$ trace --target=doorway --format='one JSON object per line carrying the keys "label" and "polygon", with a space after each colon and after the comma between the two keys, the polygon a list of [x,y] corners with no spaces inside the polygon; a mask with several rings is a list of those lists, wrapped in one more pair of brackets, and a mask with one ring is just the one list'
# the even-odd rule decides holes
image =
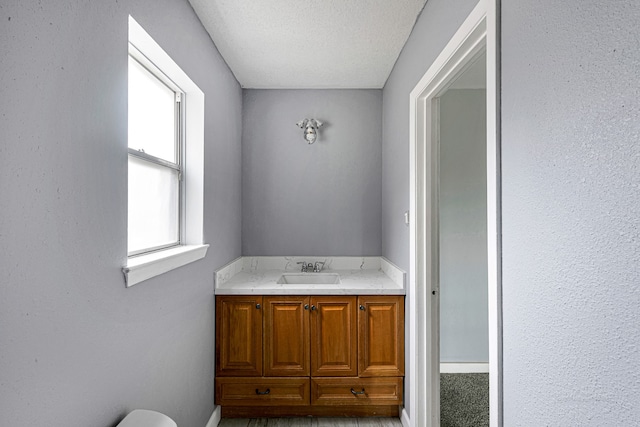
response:
{"label": "doorway", "polygon": [[486,122],[486,51],[482,50],[434,101],[434,128],[438,153],[437,200],[439,294],[434,296],[438,301],[439,342],[440,372],[440,427],[455,427],[464,426],[489,427],[489,383],[487,249]]}
{"label": "doorway", "polygon": [[490,0],[481,0],[410,94],[410,218],[410,275],[408,291],[410,331],[410,368],[414,374],[409,390],[409,422],[404,425],[440,427],[440,309],[441,290],[440,191],[440,106],[441,98],[464,73],[485,56],[486,108],[486,145],[484,149],[485,164],[485,204],[486,255],[483,274],[486,279],[484,293],[487,302],[484,313],[486,317],[489,377],[489,418],[491,427],[502,426],[501,346],[500,237],[499,138],[498,59],[497,2]]}

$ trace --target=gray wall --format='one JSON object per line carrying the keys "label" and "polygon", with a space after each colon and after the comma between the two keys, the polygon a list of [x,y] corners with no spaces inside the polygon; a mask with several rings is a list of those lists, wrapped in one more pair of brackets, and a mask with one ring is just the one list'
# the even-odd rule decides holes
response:
{"label": "gray wall", "polygon": [[[213,409],[214,320],[212,283],[213,269],[240,255],[240,176],[241,90],[186,0],[122,0],[115,2],[49,1],[5,1],[0,8],[0,339],[0,426],[112,426],[133,408],[156,409],[169,415],[182,427],[203,427]],[[207,258],[125,290],[121,269],[127,253],[127,44],[129,12],[206,93],[205,158],[205,240],[211,244]]]}
{"label": "gray wall", "polygon": [[439,178],[440,278],[440,362],[488,362],[488,323],[486,177],[486,91],[482,89],[459,89],[447,91],[440,99],[440,174]]}
{"label": "gray wall", "polygon": [[[477,0],[428,0],[383,89],[382,187],[382,254],[405,271],[409,272],[409,227],[405,226],[403,214],[409,209],[409,94],[477,3]],[[410,366],[406,362],[405,397],[406,410],[412,410],[409,406],[410,398],[409,394],[411,377]],[[406,332],[406,343],[410,342],[411,325],[407,323]],[[410,307],[411,301],[407,297],[406,306]]]}
{"label": "gray wall", "polygon": [[[506,426],[568,425],[577,426],[634,425],[640,417],[640,361],[638,308],[640,304],[640,245],[638,225],[640,214],[640,147],[640,100],[638,89],[640,54],[637,48],[640,11],[636,0],[621,0],[613,2],[502,0],[502,131],[504,342],[504,405]],[[476,3],[472,1],[429,0],[383,91],[383,255],[407,270],[409,262],[408,229],[402,223],[402,212],[408,208],[409,93]]]}
{"label": "gray wall", "polygon": [[477,0],[428,0],[383,89],[382,198],[382,254],[401,268],[409,271],[409,229],[404,222],[404,212],[409,209],[409,94],[477,3]]}
{"label": "gray wall", "polygon": [[[353,256],[381,254],[381,142],[382,94],[380,90],[243,90],[242,181],[242,255],[312,255]],[[319,139],[311,146],[304,141],[302,131],[295,123],[306,117],[318,119],[326,123],[320,130]]]}
{"label": "gray wall", "polygon": [[504,352],[504,405],[506,426],[632,426],[640,420],[640,244],[640,93],[639,89],[640,63],[639,38],[640,6],[637,0],[600,1],[502,0],[502,128]]}

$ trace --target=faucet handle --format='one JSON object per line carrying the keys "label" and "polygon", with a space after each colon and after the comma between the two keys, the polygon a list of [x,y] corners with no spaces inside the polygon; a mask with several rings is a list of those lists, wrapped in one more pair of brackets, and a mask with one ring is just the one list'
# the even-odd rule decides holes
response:
{"label": "faucet handle", "polygon": [[[302,262],[297,262],[297,264],[301,264],[302,265],[301,270],[302,272],[306,272],[308,267],[307,268],[307,263],[304,261],[300,261]],[[311,265],[310,263],[309,265]]]}
{"label": "faucet handle", "polygon": [[320,272],[322,269],[325,263],[326,262],[317,261],[313,267],[313,271],[316,272]]}

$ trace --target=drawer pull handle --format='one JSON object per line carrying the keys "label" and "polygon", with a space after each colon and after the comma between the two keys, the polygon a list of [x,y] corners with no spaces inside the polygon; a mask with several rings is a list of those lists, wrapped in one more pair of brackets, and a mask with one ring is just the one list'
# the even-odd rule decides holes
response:
{"label": "drawer pull handle", "polygon": [[354,396],[359,395],[363,395],[365,394],[365,390],[364,388],[360,391],[356,391],[352,388],[351,387],[351,392]]}
{"label": "drawer pull handle", "polygon": [[255,392],[257,395],[266,395],[270,394],[270,389],[268,388],[267,390],[263,392],[259,391],[259,389],[256,389]]}

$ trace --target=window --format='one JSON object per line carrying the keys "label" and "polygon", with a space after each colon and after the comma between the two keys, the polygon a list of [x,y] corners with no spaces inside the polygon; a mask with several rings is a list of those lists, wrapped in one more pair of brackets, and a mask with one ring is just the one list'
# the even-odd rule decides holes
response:
{"label": "window", "polygon": [[198,87],[133,18],[129,16],[128,109],[128,201],[127,262],[123,269],[127,287],[205,257],[209,245],[203,244],[204,94]]}
{"label": "window", "polygon": [[181,105],[182,91],[175,85],[140,53],[137,49],[131,46],[128,67],[128,148],[129,153],[128,166],[128,255],[132,256],[178,245],[181,241],[182,164],[182,139],[181,135],[182,123]]}

